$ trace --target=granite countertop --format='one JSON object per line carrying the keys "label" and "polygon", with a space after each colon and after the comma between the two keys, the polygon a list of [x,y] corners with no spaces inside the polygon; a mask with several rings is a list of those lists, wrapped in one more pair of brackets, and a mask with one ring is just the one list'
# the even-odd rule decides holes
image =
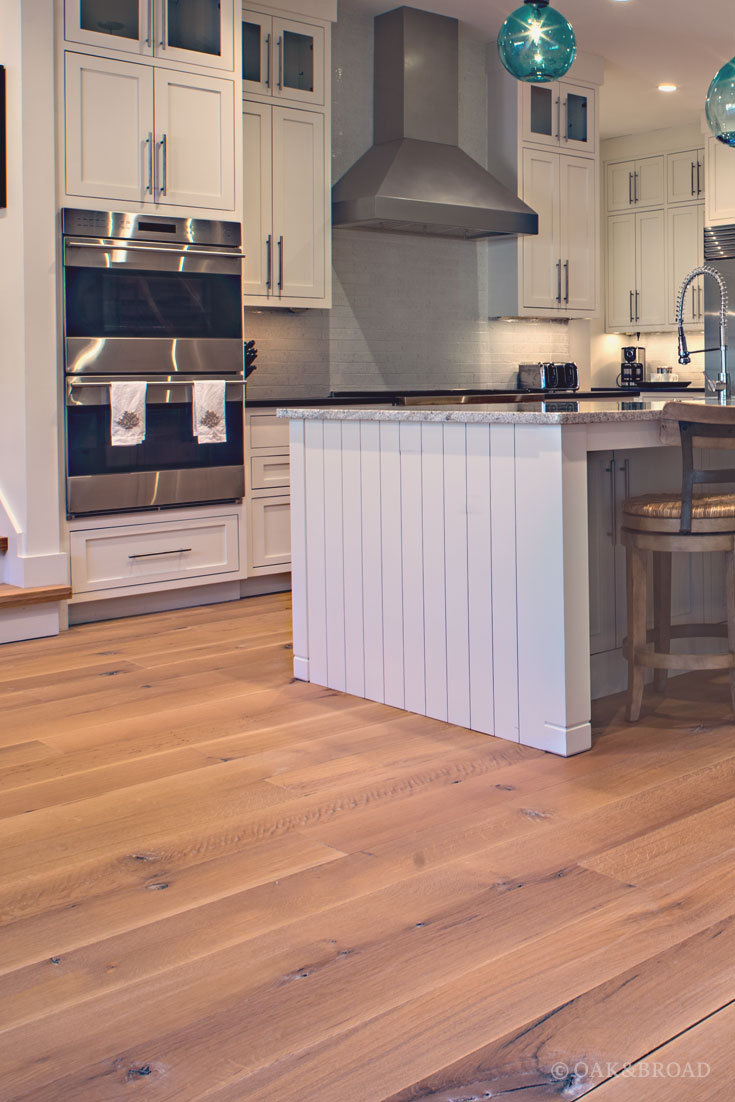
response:
{"label": "granite countertop", "polygon": [[704,398],[699,396],[684,399],[681,390],[652,399],[644,397],[626,400],[620,399],[579,400],[563,399],[519,403],[465,404],[452,404],[451,400],[441,405],[396,407],[374,406],[347,407],[331,406],[300,408],[292,407],[278,408],[277,417],[290,419],[355,421],[500,423],[525,424],[587,424],[607,422],[656,421],[660,418],[660,412],[667,401],[686,400],[692,404],[704,404]]}

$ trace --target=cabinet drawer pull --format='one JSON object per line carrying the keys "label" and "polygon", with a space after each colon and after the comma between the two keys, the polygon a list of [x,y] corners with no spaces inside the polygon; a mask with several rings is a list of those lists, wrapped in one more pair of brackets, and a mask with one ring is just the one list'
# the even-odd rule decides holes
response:
{"label": "cabinet drawer pull", "polygon": [[697,172],[697,197],[701,194],[702,190],[701,183],[701,177],[700,175],[702,166],[698,159],[696,164]]}
{"label": "cabinet drawer pull", "polygon": [[148,553],[140,553],[129,555],[128,558],[132,560],[153,557],[177,554],[192,552],[192,547],[183,547],[185,548],[180,548]]}
{"label": "cabinet drawer pull", "polygon": [[266,278],[265,285],[268,290],[270,290],[272,286],[272,236],[270,233],[266,239]]}
{"label": "cabinet drawer pull", "polygon": [[152,47],[152,0],[148,0],[147,7],[147,29],[145,42],[148,47]]}
{"label": "cabinet drawer pull", "polygon": [[631,289],[629,292],[629,321],[632,322],[634,321],[633,308],[633,295],[634,293]]}
{"label": "cabinet drawer pull", "polygon": [[283,292],[284,282],[284,240],[283,236],[280,236],[278,242],[279,269],[278,282],[278,289]]}
{"label": "cabinet drawer pull", "polygon": [[615,461],[612,457],[609,465],[604,471],[610,475],[610,485],[611,491],[610,504],[611,514],[610,512],[611,529],[606,533],[611,539],[614,547],[617,542],[617,495],[616,480]]}
{"label": "cabinet drawer pull", "polygon": [[556,299],[557,303],[561,304],[562,299],[561,288],[561,269],[562,263],[560,258],[556,263],[557,271],[557,294]]}
{"label": "cabinet drawer pull", "polygon": [[639,292],[637,289],[635,292],[635,321],[640,321],[639,314]]}
{"label": "cabinet drawer pull", "polygon": [[559,140],[561,135],[561,98],[557,97],[556,101],[557,113],[556,139]]}
{"label": "cabinet drawer pull", "polygon": [[153,140],[153,136],[150,131],[144,144],[147,148],[148,172],[148,181],[145,189],[147,193],[153,195]]}
{"label": "cabinet drawer pull", "polygon": [[632,179],[633,175],[632,172],[629,172],[629,205],[633,205],[632,183]]}
{"label": "cabinet drawer pull", "polygon": [[162,49],[166,49],[167,32],[168,32],[167,20],[168,12],[168,0],[163,0],[162,5],[161,28],[161,35],[160,46]]}
{"label": "cabinet drawer pull", "polygon": [[693,197],[695,194],[695,162],[691,162],[691,173],[690,192]]}
{"label": "cabinet drawer pull", "polygon": [[271,85],[271,35],[270,33],[265,36],[264,42],[266,53],[266,69],[265,86],[270,89]]}
{"label": "cabinet drawer pull", "polygon": [[277,86],[279,90],[282,90],[283,84],[283,40],[281,36],[279,36],[277,41],[278,57],[278,79]]}
{"label": "cabinet drawer pull", "polygon": [[565,275],[565,296],[564,300],[567,305],[569,302],[569,262],[567,259],[564,263]]}
{"label": "cabinet drawer pull", "polygon": [[160,194],[165,196],[167,193],[167,137],[164,132],[160,143],[162,152],[162,180],[160,190]]}

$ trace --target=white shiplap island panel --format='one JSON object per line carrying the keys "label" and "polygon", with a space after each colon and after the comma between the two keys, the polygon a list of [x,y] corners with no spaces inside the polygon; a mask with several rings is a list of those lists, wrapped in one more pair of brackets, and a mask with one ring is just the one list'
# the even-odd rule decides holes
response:
{"label": "white shiplap island panel", "polygon": [[658,446],[659,402],[605,416],[604,403],[590,403],[588,415],[456,406],[445,409],[295,409],[281,412],[291,420],[294,654],[295,677],[563,755],[578,753],[591,746],[587,488],[587,452],[614,447]]}

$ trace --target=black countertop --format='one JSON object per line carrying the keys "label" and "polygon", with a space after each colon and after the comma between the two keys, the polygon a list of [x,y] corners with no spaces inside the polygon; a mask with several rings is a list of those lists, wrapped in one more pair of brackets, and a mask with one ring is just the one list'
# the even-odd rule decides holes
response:
{"label": "black countertop", "polygon": [[[350,405],[381,404],[401,404],[402,398],[435,397],[454,399],[485,397],[488,402],[506,401],[510,398],[531,400],[578,399],[627,398],[638,397],[643,392],[638,387],[596,387],[585,391],[549,391],[542,394],[516,390],[468,389],[439,389],[331,392],[328,396],[316,396],[307,398],[245,399],[248,408],[311,407],[332,407],[343,408]],[[676,390],[681,396],[705,393],[703,388],[690,387]],[[655,397],[656,390],[649,391],[643,388],[651,398]]]}

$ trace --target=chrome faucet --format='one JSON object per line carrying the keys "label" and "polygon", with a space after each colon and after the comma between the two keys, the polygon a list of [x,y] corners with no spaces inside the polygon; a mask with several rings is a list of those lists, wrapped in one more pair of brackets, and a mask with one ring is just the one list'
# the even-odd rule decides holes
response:
{"label": "chrome faucet", "polygon": [[[693,269],[684,279],[677,298],[676,321],[678,328],[678,362],[683,365],[690,364],[690,355],[687,346],[683,323],[683,313],[685,293],[690,283],[699,275],[711,276],[717,282],[720,292],[720,373],[714,384],[714,390],[719,396],[720,403],[725,405],[729,397],[729,380],[727,370],[727,330],[728,296],[726,283],[718,270],[708,265],[702,265]],[[716,351],[716,348],[705,348],[696,352]]]}

